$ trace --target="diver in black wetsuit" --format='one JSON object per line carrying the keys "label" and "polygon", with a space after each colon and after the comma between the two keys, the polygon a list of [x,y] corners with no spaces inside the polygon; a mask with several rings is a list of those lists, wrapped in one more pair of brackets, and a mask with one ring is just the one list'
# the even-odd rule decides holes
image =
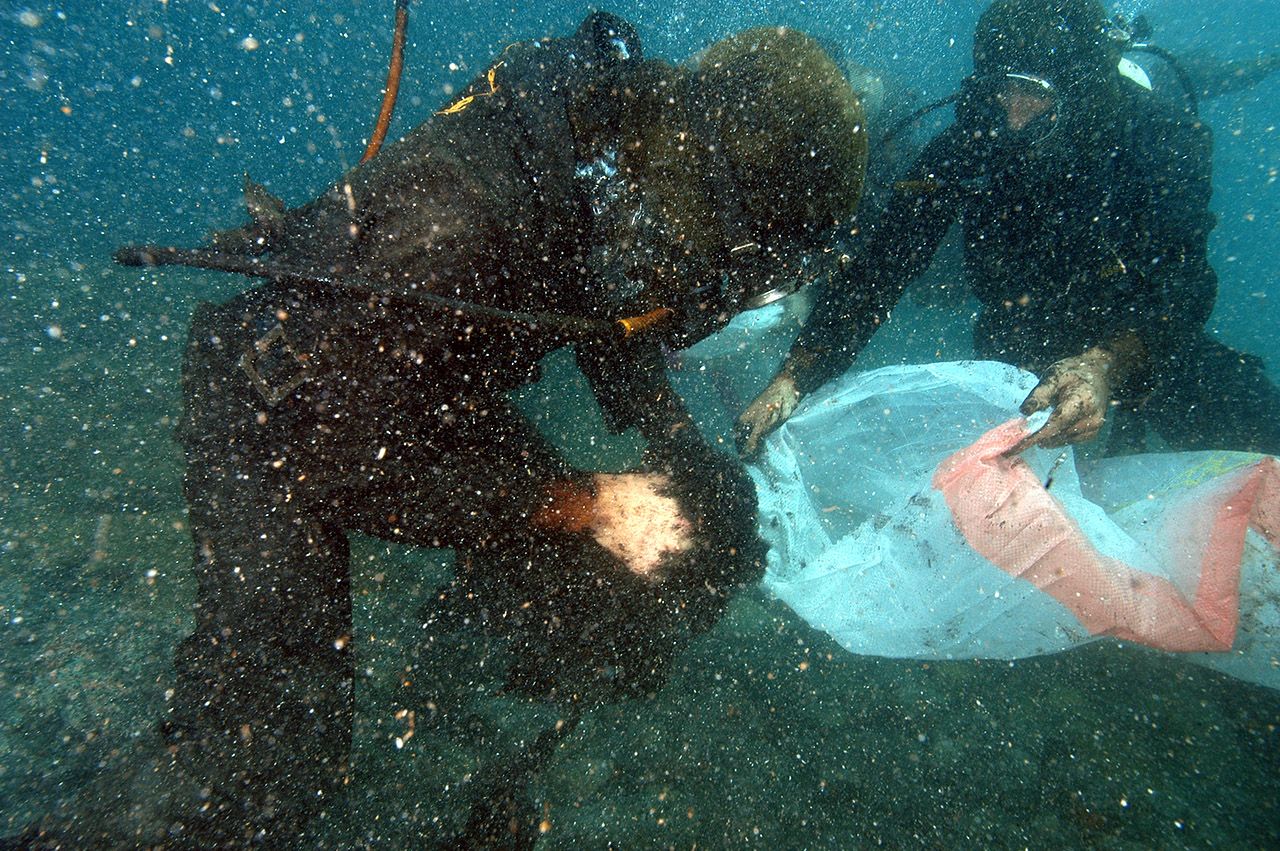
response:
{"label": "diver in black wetsuit", "polygon": [[[351,744],[353,673],[347,532],[458,552],[451,598],[512,643],[511,687],[570,706],[652,692],[689,638],[716,623],[733,591],[760,578],[765,550],[756,532],[754,487],[737,460],[706,445],[666,380],[662,347],[683,347],[721,327],[758,292],[791,280],[857,202],[867,154],[859,103],[835,65],[806,35],[784,28],[753,29],[711,46],[695,68],[644,59],[633,27],[597,12],[571,37],[514,44],[436,116],[302,207],[290,210],[256,186],[247,191],[252,223],[217,235],[204,250],[134,248],[117,255],[123,262],[204,265],[273,278],[223,305],[202,305],[193,320],[183,373],[187,412],[180,430],[188,463],[185,482],[199,583],[195,631],[179,648],[164,751],[144,772],[169,800],[105,802],[116,823],[88,818],[28,836],[24,847],[98,847],[126,835],[172,847],[293,847],[314,817],[338,818]],[[613,476],[575,470],[509,403],[503,393],[535,379],[541,356],[570,342],[612,428],[637,427],[649,445],[641,468]],[[501,799],[491,808],[505,837],[509,825]]]}
{"label": "diver in black wetsuit", "polygon": [[932,140],[906,176],[865,251],[858,252],[848,272],[815,295],[815,311],[778,374],[738,420],[739,451],[748,459],[759,451],[759,440],[788,417],[801,397],[848,368],[910,282],[926,268],[953,221],[962,227],[965,272],[982,307],[973,332],[977,355],[1035,370],[1043,379],[1023,405],[1024,414],[1053,406],[1050,421],[1026,443],[1050,446],[1093,439],[1110,411],[1113,419],[1108,452],[1140,451],[1148,425],[1175,449],[1225,448],[1280,453],[1280,392],[1264,373],[1260,359],[1219,344],[1203,331],[1216,297],[1216,277],[1206,258],[1207,237],[1215,221],[1208,208],[1211,191],[1211,140],[1209,128],[1118,75],[1120,42],[1109,37],[1105,14],[1098,0],[998,0],[980,17],[974,44],[975,75],[965,83],[955,123]]}

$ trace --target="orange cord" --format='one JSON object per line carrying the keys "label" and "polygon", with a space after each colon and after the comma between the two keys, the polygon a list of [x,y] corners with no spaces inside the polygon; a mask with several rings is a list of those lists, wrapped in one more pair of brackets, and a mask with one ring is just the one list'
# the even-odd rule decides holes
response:
{"label": "orange cord", "polygon": [[408,0],[397,0],[392,55],[383,99],[373,134],[360,161],[363,164],[377,154],[385,139],[392,117],[397,99],[403,65],[403,54],[407,28]]}

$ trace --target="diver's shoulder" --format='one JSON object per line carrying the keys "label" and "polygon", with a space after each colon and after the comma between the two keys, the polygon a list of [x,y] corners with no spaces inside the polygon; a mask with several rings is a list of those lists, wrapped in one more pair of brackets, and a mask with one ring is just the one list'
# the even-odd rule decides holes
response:
{"label": "diver's shoulder", "polygon": [[921,151],[920,158],[952,158],[968,153],[970,149],[976,147],[975,142],[979,135],[959,122],[954,122],[935,134],[924,146]]}

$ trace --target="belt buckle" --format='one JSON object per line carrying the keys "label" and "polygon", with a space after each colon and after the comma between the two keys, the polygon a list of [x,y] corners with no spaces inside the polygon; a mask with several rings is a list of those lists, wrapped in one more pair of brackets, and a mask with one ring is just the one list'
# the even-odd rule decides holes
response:
{"label": "belt buckle", "polygon": [[255,342],[252,347],[244,352],[240,360],[240,365],[253,384],[269,405],[275,406],[313,376],[313,371],[309,358],[296,349],[280,323],[273,328]]}

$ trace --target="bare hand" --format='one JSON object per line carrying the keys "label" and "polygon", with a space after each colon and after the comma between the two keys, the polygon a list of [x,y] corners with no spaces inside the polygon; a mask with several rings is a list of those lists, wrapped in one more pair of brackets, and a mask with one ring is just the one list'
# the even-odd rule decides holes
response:
{"label": "bare hand", "polygon": [[1045,376],[1022,404],[1020,410],[1025,417],[1050,407],[1054,410],[1044,426],[1015,445],[1007,454],[1014,455],[1032,446],[1048,448],[1089,441],[1098,435],[1103,425],[1111,393],[1110,369],[1113,357],[1107,350],[1095,346],[1080,356],[1061,360],[1051,365]]}
{"label": "bare hand", "polygon": [[740,415],[735,426],[736,447],[740,457],[748,461],[754,460],[760,452],[760,441],[787,420],[795,410],[800,397],[795,388],[794,381],[788,373],[780,373],[767,387]]}

